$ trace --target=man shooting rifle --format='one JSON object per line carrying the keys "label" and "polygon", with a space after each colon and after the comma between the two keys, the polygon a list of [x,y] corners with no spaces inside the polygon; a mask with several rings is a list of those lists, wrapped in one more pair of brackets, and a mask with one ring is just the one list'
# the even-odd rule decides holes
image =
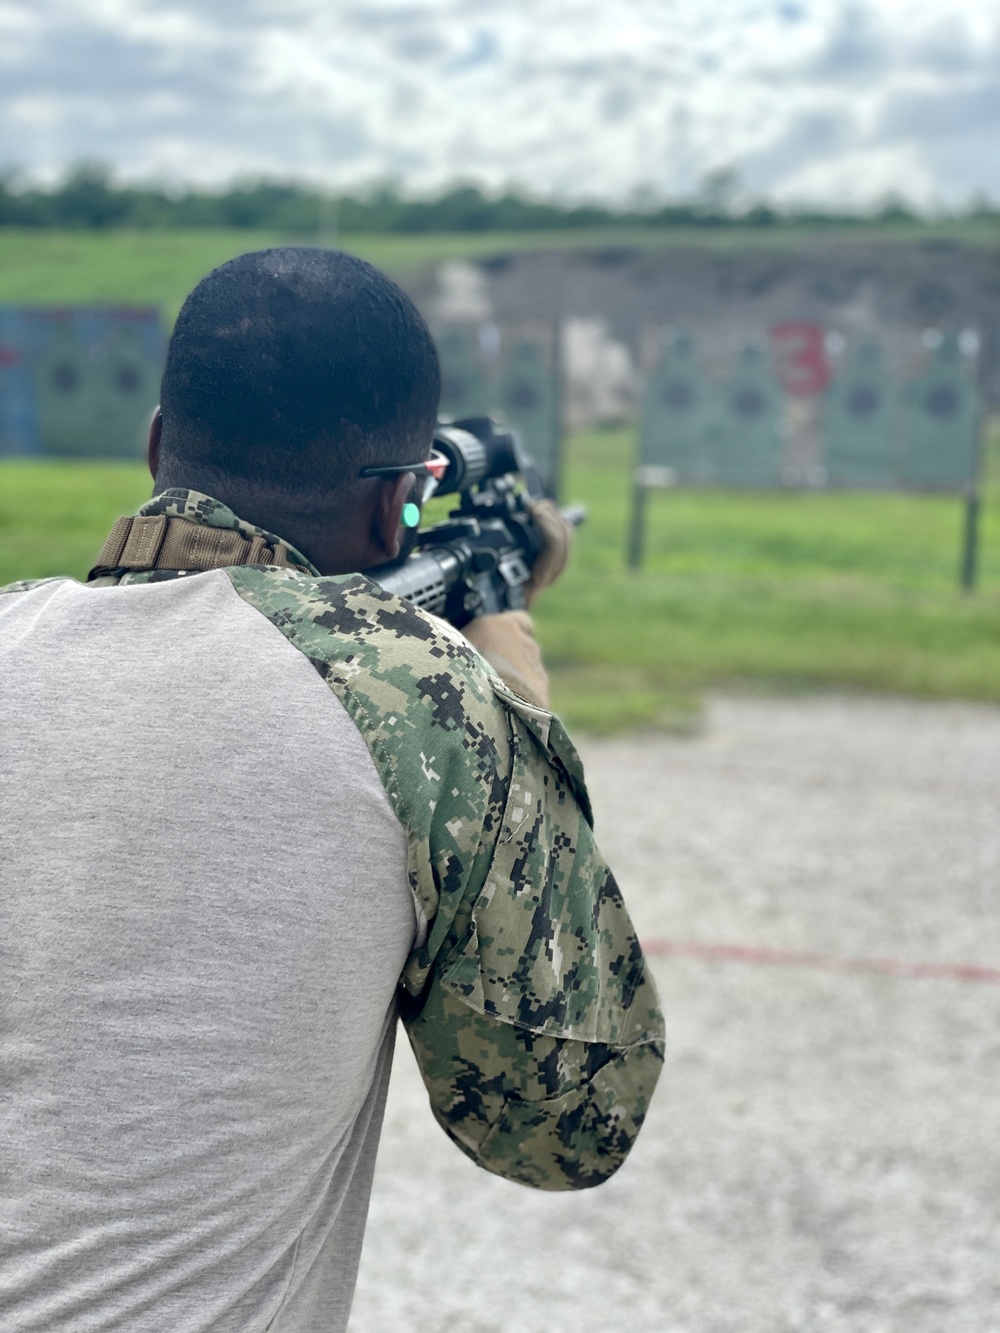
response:
{"label": "man shooting rifle", "polygon": [[[601,1183],[624,1161],[642,1122],[662,1061],[662,1017],[621,896],[594,842],[581,766],[570,741],[544,704],[544,675],[511,689],[458,629],[387,589],[416,540],[440,393],[437,358],[425,324],[404,294],[368,264],[339,253],[290,248],[245,255],[213,271],[188,297],[173,332],[149,450],[155,497],[112,528],[87,585],[61,578],[12,585],[0,595],[0,1151],[2,1163],[0,1325],[4,1330],[335,1331],[347,1327],[398,1013],[402,1018],[439,1124],[464,1153],[486,1169],[539,1189],[578,1189]],[[474,621],[491,628],[494,661],[524,662],[531,629],[526,611],[500,612]],[[542,583],[555,541],[543,542],[527,591]]]}

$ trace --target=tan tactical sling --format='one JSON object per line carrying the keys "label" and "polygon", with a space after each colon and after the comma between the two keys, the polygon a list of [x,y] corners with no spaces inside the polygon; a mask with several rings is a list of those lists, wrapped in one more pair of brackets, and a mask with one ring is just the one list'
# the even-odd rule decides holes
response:
{"label": "tan tactical sling", "polygon": [[270,544],[261,536],[248,537],[238,530],[205,526],[187,519],[159,515],[155,516],[124,516],[116,521],[88,577],[93,579],[110,573],[159,569],[198,571],[237,565],[266,565],[288,568],[304,573],[312,572],[291,558],[288,548],[279,541]]}

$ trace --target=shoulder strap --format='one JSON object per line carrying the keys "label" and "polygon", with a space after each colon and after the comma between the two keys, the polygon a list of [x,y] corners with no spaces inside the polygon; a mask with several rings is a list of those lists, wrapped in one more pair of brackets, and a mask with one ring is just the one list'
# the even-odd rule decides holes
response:
{"label": "shoulder strap", "polygon": [[291,569],[304,573],[312,572],[291,558],[288,548],[280,542],[270,544],[261,536],[248,537],[236,529],[211,527],[188,519],[158,515],[154,516],[125,516],[117,520],[88,576],[89,581],[113,572],[161,569],[200,571],[242,565],[265,565]]}

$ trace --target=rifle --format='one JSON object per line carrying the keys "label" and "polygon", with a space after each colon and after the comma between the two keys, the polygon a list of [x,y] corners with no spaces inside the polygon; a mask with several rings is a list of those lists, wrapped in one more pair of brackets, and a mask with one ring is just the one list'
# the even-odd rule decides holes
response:
{"label": "rifle", "polygon": [[[529,510],[529,502],[545,495],[538,470],[514,431],[501,430],[490,418],[483,417],[438,424],[432,448],[447,458],[447,467],[436,488],[435,495],[458,493],[461,499],[446,519],[418,532],[415,549],[400,563],[365,571],[367,577],[389,591],[461,628],[480,615],[522,608],[532,565],[545,545]],[[586,511],[579,505],[560,511],[574,527],[583,521]]]}

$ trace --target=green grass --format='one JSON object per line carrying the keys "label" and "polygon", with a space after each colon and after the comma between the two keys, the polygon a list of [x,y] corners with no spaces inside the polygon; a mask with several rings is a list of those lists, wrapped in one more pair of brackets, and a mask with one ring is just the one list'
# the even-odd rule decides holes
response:
{"label": "green grass", "polygon": [[[582,434],[573,443],[567,475],[567,496],[586,503],[589,515],[563,583],[537,606],[538,631],[554,674],[556,702],[567,717],[598,731],[636,724],[683,725],[702,690],[711,687],[740,687],[783,692],[831,688],[1000,701],[1000,495],[994,483],[984,506],[979,590],[970,596],[956,587],[963,511],[956,498],[833,494],[750,494],[680,491],[650,497],[645,565],[638,575],[624,569],[631,439],[627,432]],[[1000,474],[1000,438],[992,438],[992,475]]]}
{"label": "green grass", "polygon": [[[682,491],[654,496],[649,508],[646,564],[638,575],[624,569],[631,437],[622,431],[579,435],[570,442],[566,495],[589,506],[567,575],[537,603],[538,632],[553,674],[555,703],[571,725],[596,731],[645,726],[683,728],[696,724],[699,697],[706,688],[722,687],[776,691],[842,689],[1000,702],[1000,489],[993,483],[983,515],[981,585],[971,596],[956,587],[962,509],[954,498],[857,495],[758,495]],[[149,493],[149,477],[140,465],[0,461],[0,581],[62,573],[83,578],[115,516],[136,507]],[[993,437],[992,476],[1000,476],[1000,437]]]}
{"label": "green grass", "polygon": [[[51,303],[98,302],[161,305],[171,321],[188,291],[210,268],[239,253],[276,244],[317,243],[317,236],[295,237],[267,231],[235,230],[54,231],[10,228],[0,230],[0,302]],[[323,244],[336,244],[396,274],[447,258],[475,257],[535,248],[601,248],[629,246],[651,249],[694,245],[714,249],[758,248],[786,250],[839,238],[882,242],[937,239],[996,245],[1000,238],[996,223],[964,221],[934,225],[909,223],[873,228],[814,228],[786,226],[758,229],[617,229],[598,231],[433,234],[425,235],[344,235]]]}
{"label": "green grass", "polygon": [[84,579],[116,516],[134,511],[151,493],[151,478],[144,465],[137,463],[46,461],[0,459],[0,586],[18,579],[65,574]]}

